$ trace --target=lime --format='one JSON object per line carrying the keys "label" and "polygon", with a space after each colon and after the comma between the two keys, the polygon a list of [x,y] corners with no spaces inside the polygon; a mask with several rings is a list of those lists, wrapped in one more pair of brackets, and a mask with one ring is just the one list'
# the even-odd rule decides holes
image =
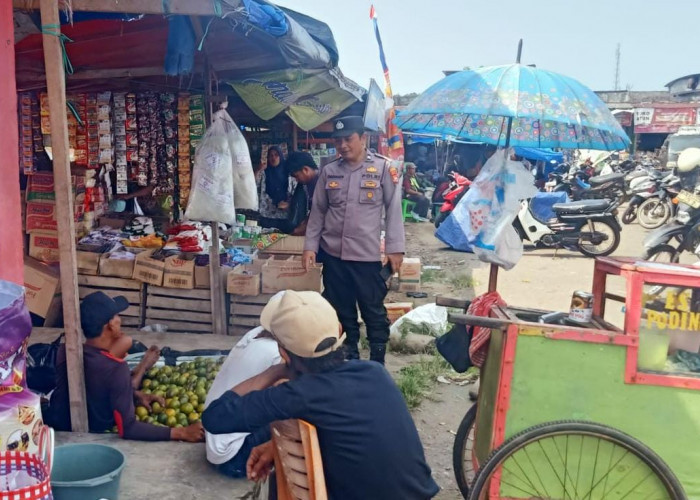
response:
{"label": "lime", "polygon": [[179,402],[182,404],[190,402],[190,397],[186,395],[181,395],[179,398]]}
{"label": "lime", "polygon": [[169,417],[174,417],[176,414],[176,410],[172,408],[168,408],[163,412]]}
{"label": "lime", "polygon": [[154,415],[158,415],[162,413],[163,409],[162,405],[160,403],[156,402],[155,402],[151,405],[152,411],[152,412]]}
{"label": "lime", "polygon": [[194,412],[194,406],[190,403],[186,403],[181,405],[180,410],[182,412],[189,415],[190,413]]}
{"label": "lime", "polygon": [[175,416],[169,416],[166,421],[166,425],[171,428],[176,426],[178,423],[178,421]]}
{"label": "lime", "polygon": [[199,413],[195,412],[192,412],[188,414],[188,422],[191,424],[196,422],[199,421],[200,417]]}
{"label": "lime", "polygon": [[145,389],[150,388],[153,382],[152,380],[148,379],[144,379],[142,382],[142,388]]}
{"label": "lime", "polygon": [[136,416],[141,418],[142,419],[148,417],[149,414],[148,409],[143,406],[140,406],[136,407],[135,412]]}
{"label": "lime", "polygon": [[197,405],[196,411],[201,414],[203,413],[205,409],[205,404],[203,403],[201,403]]}
{"label": "lime", "polygon": [[172,398],[168,404],[167,403],[167,408],[174,409],[178,409],[180,406],[180,400],[176,398]]}

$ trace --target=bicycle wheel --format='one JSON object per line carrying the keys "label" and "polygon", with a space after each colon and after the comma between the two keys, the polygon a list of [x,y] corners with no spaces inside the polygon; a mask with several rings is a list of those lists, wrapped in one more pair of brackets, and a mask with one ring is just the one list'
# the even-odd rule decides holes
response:
{"label": "bicycle wheel", "polygon": [[521,499],[602,500],[644,499],[665,500],[683,500],[687,498],[679,481],[662,459],[641,442],[614,428],[589,422],[563,421],[538,425],[515,435],[494,451],[480,469],[474,482],[469,496],[469,500],[483,500],[488,498],[492,487],[498,490],[497,498]]}
{"label": "bicycle wheel", "polygon": [[475,462],[473,457],[474,449],[475,424],[477,411],[477,404],[472,405],[463,418],[458,429],[453,448],[453,469],[455,474],[455,478],[460,491],[465,499],[469,496],[469,488],[476,474]]}

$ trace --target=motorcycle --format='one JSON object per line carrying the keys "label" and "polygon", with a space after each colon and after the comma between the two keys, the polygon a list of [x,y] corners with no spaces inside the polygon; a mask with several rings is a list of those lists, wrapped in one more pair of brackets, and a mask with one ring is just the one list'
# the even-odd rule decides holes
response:
{"label": "motorcycle", "polygon": [[584,171],[577,170],[563,175],[560,181],[552,190],[552,192],[566,192],[573,200],[596,199],[606,199],[616,200],[620,204],[625,197],[625,174],[621,173],[616,173],[608,175],[591,177]]}
{"label": "motorcycle", "polygon": [[445,220],[454,209],[467,191],[471,183],[471,181],[466,177],[456,172],[453,172],[447,175],[451,180],[448,187],[442,193],[443,203],[438,214],[435,218],[434,223],[437,229],[444,220]]}
{"label": "motorcycle", "polygon": [[[634,178],[630,184],[628,192],[631,197],[630,201],[620,220],[625,224],[630,224],[639,218],[640,208],[647,200],[663,198],[665,202],[675,197],[679,190],[680,179],[672,174],[667,175],[664,177],[654,174]],[[651,208],[655,212],[649,215],[642,226],[648,229],[653,229],[662,225],[671,217],[673,212],[673,205],[669,204],[670,209],[666,212],[663,208],[656,207],[656,203],[646,203],[644,213],[646,216]],[[657,223],[654,227],[648,227],[645,224],[651,225]],[[658,219],[662,218],[662,222],[658,223]],[[659,213],[662,211],[666,213]]]}
{"label": "motorcycle", "polygon": [[[697,189],[693,192],[682,190],[677,196],[678,208],[674,221],[648,234],[643,242],[645,251],[643,258],[651,261],[673,263],[679,262],[680,256],[683,252],[688,251],[700,256],[700,195]],[[674,239],[680,242],[677,248],[669,243]]]}
{"label": "motorcycle", "polygon": [[614,252],[620,244],[621,227],[616,216],[619,202],[606,200],[584,200],[572,202],[551,204],[552,197],[545,195],[522,201],[520,211],[513,225],[523,241],[529,241],[537,246],[549,248],[563,248],[580,252],[588,257],[607,256]]}
{"label": "motorcycle", "polygon": [[679,194],[681,181],[677,176],[671,174],[660,181],[656,191],[638,207],[637,215],[639,220],[640,225],[646,229],[655,229],[662,226],[674,215],[676,203],[674,201]]}

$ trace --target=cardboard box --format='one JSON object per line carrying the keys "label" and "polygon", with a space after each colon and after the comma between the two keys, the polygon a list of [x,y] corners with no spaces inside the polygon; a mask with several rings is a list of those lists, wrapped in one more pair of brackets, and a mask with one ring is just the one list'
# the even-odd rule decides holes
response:
{"label": "cardboard box", "polygon": [[259,251],[269,254],[277,254],[300,255],[303,253],[305,237],[301,236],[285,236],[264,249]]}
{"label": "cardboard box", "polygon": [[[41,202],[31,201],[26,204],[25,227],[25,232],[30,233],[37,231],[58,231],[56,216],[56,207],[55,202]],[[78,222],[82,219],[84,212],[84,195],[79,195],[74,201],[74,221]]]}
{"label": "cardboard box", "polygon": [[165,262],[157,259],[153,259],[152,255],[156,250],[149,250],[137,255],[134,264],[133,274],[132,278],[156,286],[163,286],[163,282],[165,269]]}
{"label": "cardboard box", "polygon": [[409,312],[413,309],[413,303],[409,302],[397,302],[395,303],[386,303],[384,304],[387,311],[388,319],[392,324],[402,316]]}
{"label": "cardboard box", "polygon": [[227,278],[227,292],[235,295],[252,296],[256,296],[260,294],[262,277],[261,276],[260,270],[251,265],[239,265],[229,272]]}
{"label": "cardboard box", "polygon": [[183,256],[174,256],[166,258],[165,263],[163,282],[163,286],[168,288],[189,289],[194,289],[194,277],[195,263],[192,258],[187,259]]}
{"label": "cardboard box", "polygon": [[60,281],[60,275],[58,269],[46,265],[30,257],[25,257],[24,262],[24,282],[26,303],[30,312],[35,314],[40,317],[45,319],[45,326],[53,326],[59,323],[62,312],[62,307]]}
{"label": "cardboard box", "polygon": [[[195,288],[208,289],[211,287],[210,272],[210,265],[204,266],[195,266],[194,272],[195,284]],[[228,273],[234,268],[227,265],[221,265],[220,269],[222,284],[222,286],[226,287]]]}
{"label": "cardboard box", "polygon": [[76,251],[77,259],[78,273],[86,275],[97,275],[98,273],[99,265],[101,254],[93,252],[81,251]]}
{"label": "cardboard box", "polygon": [[399,271],[399,292],[418,292],[421,288],[421,263],[420,258],[404,258]]}
{"label": "cardboard box", "polygon": [[56,231],[38,231],[30,234],[29,243],[29,256],[30,256],[46,263],[54,263],[59,262],[60,258],[59,256],[58,235]]}
{"label": "cardboard box", "polygon": [[[26,202],[36,202],[55,203],[55,195],[54,178],[52,173],[37,173],[29,176],[26,194]],[[72,189],[74,196],[85,192],[85,179],[84,175],[72,175],[71,178]]]}
{"label": "cardboard box", "polygon": [[110,258],[112,253],[102,254],[99,260],[99,274],[102,276],[107,276],[131,279],[134,273],[135,260],[117,259]]}
{"label": "cardboard box", "polygon": [[269,260],[262,267],[262,293],[274,293],[284,290],[307,291],[322,291],[322,283],[321,274],[323,266],[320,264],[316,264],[308,271],[305,270],[300,260],[277,261]]}

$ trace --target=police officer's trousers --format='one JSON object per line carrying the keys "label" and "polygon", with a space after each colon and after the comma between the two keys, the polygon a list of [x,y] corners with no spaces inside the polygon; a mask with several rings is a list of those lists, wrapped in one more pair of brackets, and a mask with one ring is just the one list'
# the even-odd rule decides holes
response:
{"label": "police officer's trousers", "polygon": [[360,332],[357,311],[358,306],[366,327],[371,352],[369,358],[383,363],[387,342],[389,338],[389,323],[384,302],[388,290],[387,285],[381,276],[381,262],[367,262],[345,261],[329,255],[322,250],[319,253],[319,260],[324,266],[323,270],[324,296],[332,305],[336,311],[346,334],[345,343],[349,357],[357,357]]}

